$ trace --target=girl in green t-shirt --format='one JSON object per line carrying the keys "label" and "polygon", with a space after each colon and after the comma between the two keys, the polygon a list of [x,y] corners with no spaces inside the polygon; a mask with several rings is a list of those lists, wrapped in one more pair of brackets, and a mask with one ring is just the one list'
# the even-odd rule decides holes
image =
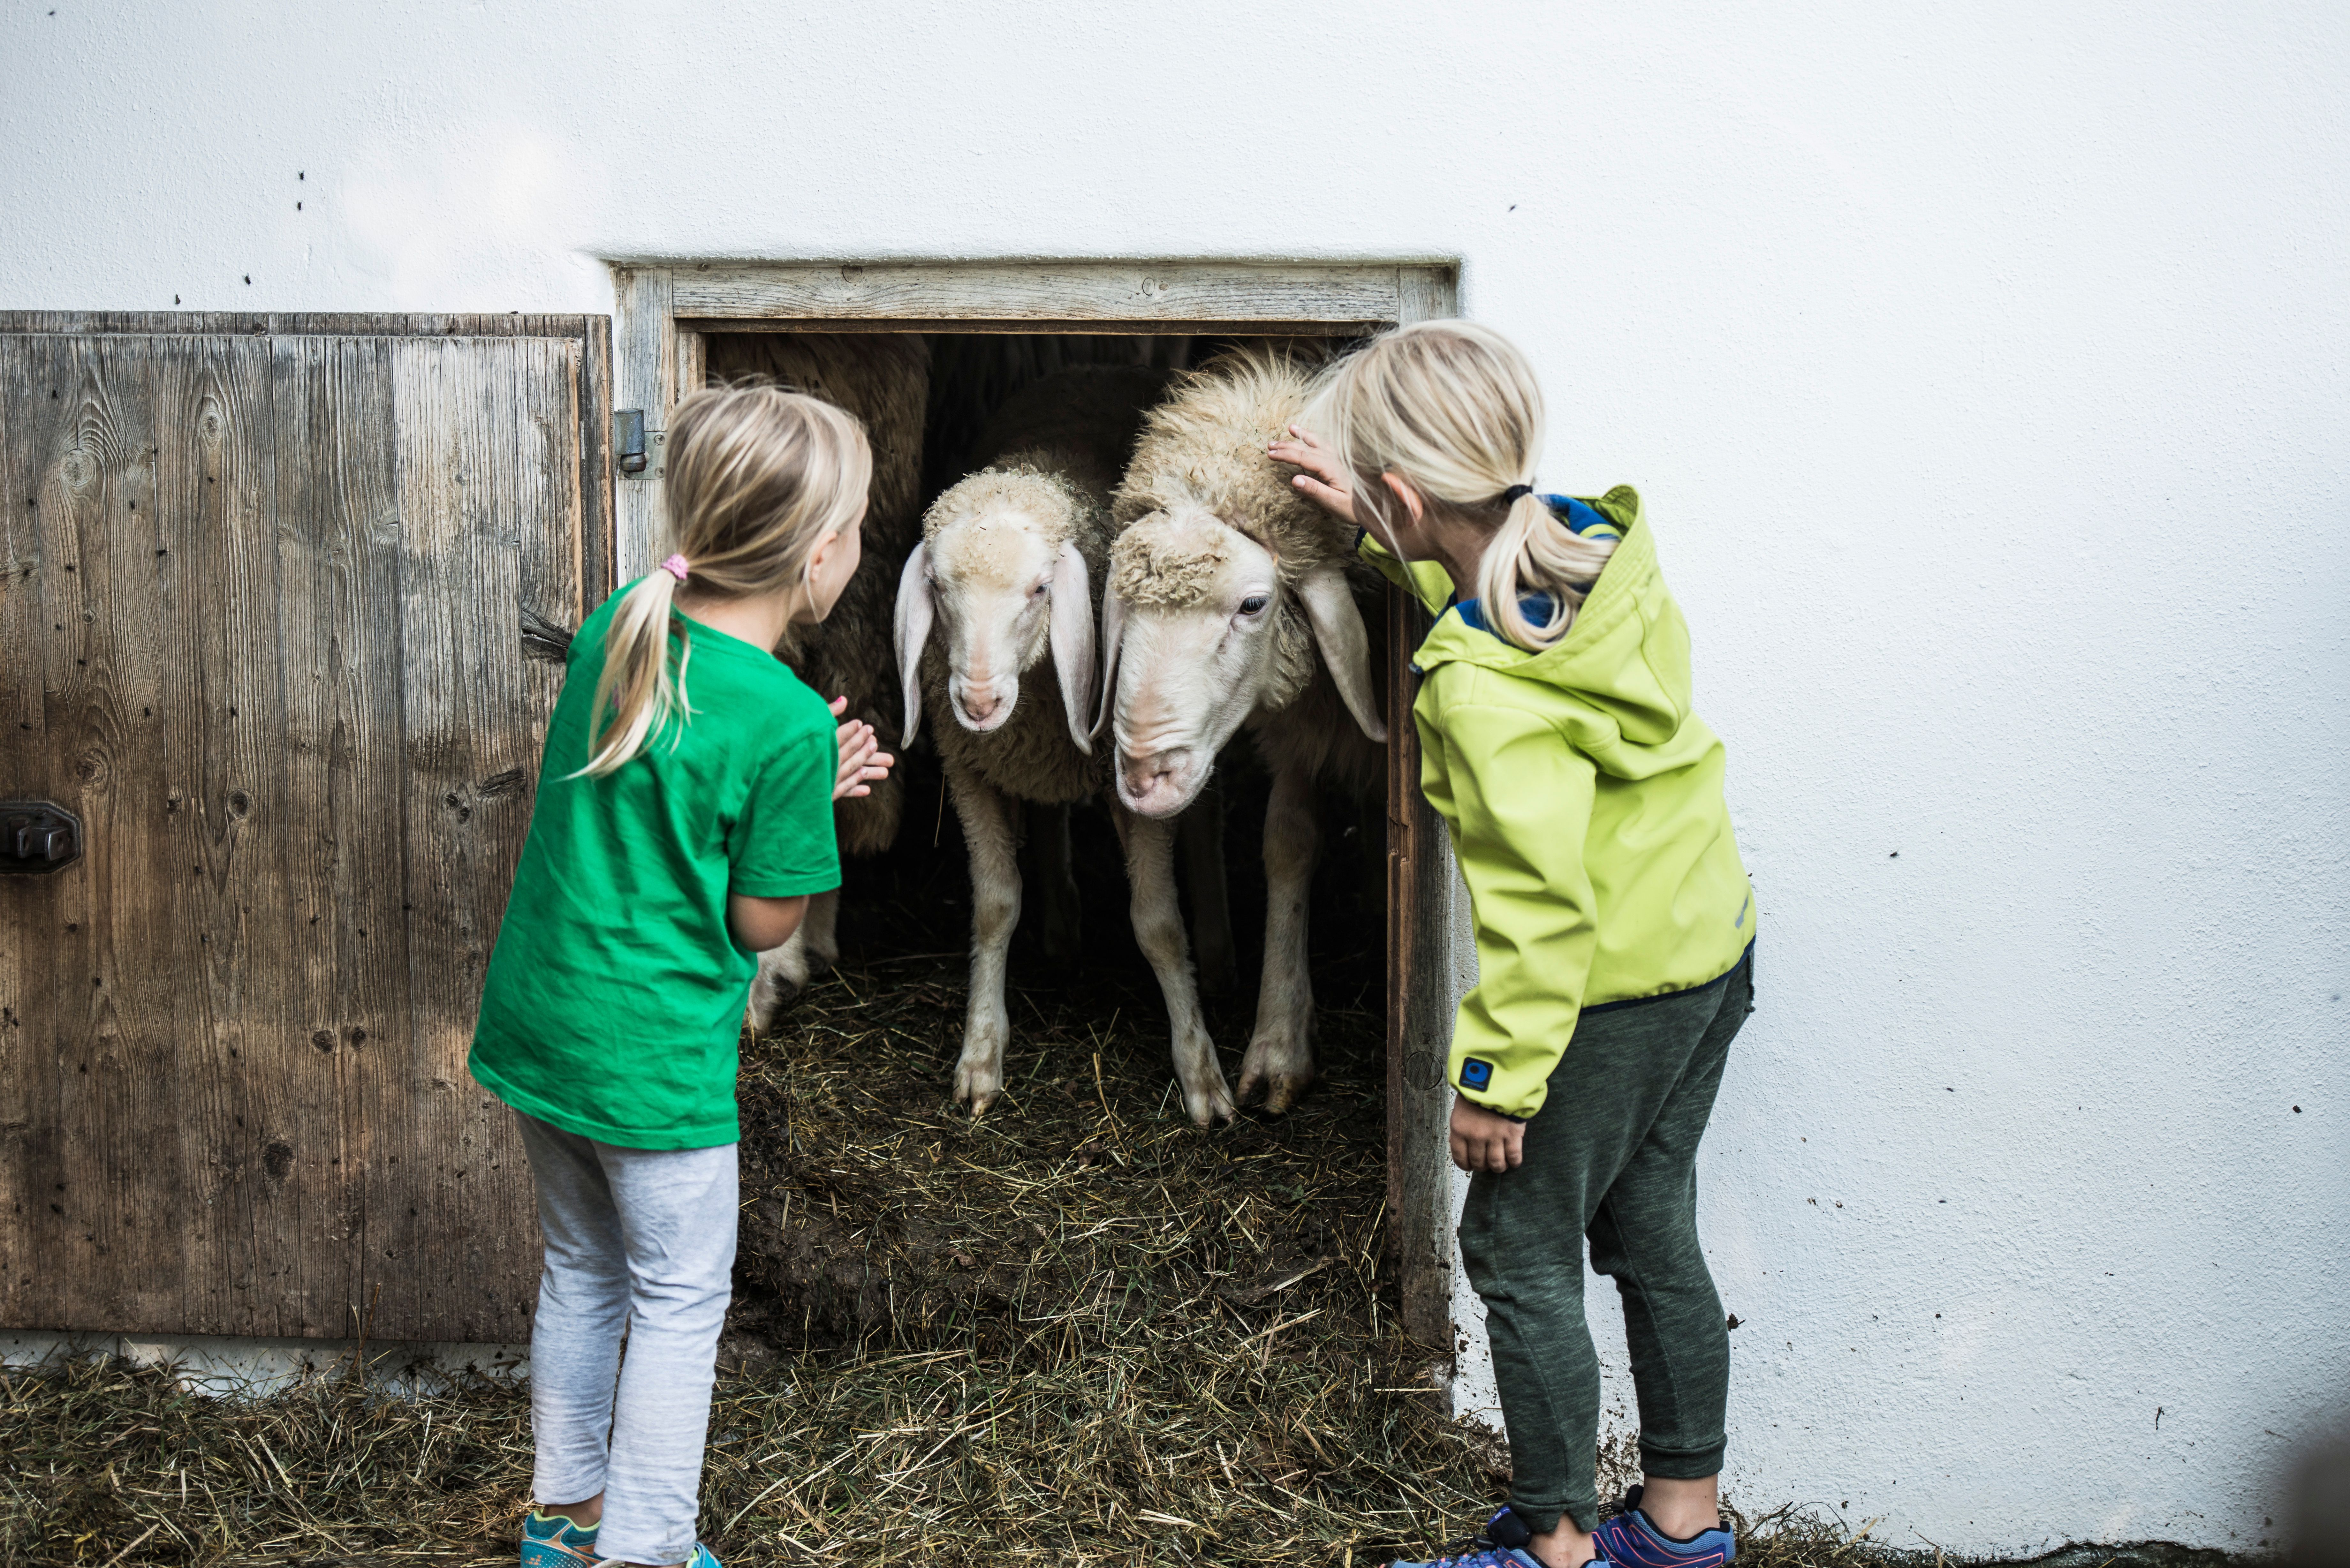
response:
{"label": "girl in green t-shirt", "polygon": [[616,594],[580,628],[548,732],[530,832],[488,973],[470,1064],[474,1077],[517,1112],[546,1247],[531,1349],[536,1506],[525,1521],[524,1568],[579,1568],[591,1562],[717,1568],[694,1527],[717,1341],[730,1297],[737,1216],[736,1042],[758,954],[788,940],[812,895],[838,886],[832,802],[868,791],[892,766],[868,726],[840,716],[774,656],[795,630],[824,620],[857,567],[872,460],[858,422],[818,399],[760,387],[697,392],[672,413],[666,468],[671,547],[660,567]]}

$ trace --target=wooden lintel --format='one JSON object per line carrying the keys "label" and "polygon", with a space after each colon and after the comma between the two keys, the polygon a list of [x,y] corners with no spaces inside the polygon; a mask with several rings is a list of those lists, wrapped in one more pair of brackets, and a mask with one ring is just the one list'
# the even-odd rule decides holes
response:
{"label": "wooden lintel", "polygon": [[836,333],[1074,336],[1355,337],[1394,325],[1390,320],[1044,320],[1033,318],[962,318],[920,317],[873,318],[693,317],[679,319],[679,329],[704,333]]}

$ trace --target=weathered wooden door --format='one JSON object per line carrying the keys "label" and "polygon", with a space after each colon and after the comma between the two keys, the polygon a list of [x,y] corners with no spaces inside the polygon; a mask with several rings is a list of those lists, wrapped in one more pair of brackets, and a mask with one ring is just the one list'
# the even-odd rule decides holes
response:
{"label": "weathered wooden door", "polygon": [[81,819],[81,858],[46,874],[0,871],[0,1324],[58,1329],[489,1340],[524,1337],[537,1262],[527,1179],[507,1116],[463,1071],[477,994],[527,823],[544,721],[558,689],[560,638],[609,589],[608,325],[604,318],[0,315],[0,799],[56,802]]}

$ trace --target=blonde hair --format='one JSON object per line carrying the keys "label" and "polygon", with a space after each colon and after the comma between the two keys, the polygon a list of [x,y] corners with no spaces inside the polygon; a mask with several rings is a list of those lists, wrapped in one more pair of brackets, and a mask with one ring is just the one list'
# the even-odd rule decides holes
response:
{"label": "blonde hair", "polygon": [[[1388,472],[1409,481],[1430,504],[1492,530],[1480,560],[1475,590],[1489,627],[1520,648],[1539,651],[1555,645],[1570,628],[1588,589],[1615,547],[1615,540],[1585,538],[1569,530],[1531,490],[1503,504],[1507,491],[1531,485],[1543,442],[1544,402],[1531,366],[1513,344],[1491,329],[1462,319],[1416,323],[1381,335],[1327,370],[1301,423],[1328,444],[1347,471],[1355,509],[1389,532],[1399,501],[1379,478]],[[1528,618],[1520,597],[1534,592],[1549,596],[1553,610],[1542,623]]]}
{"label": "blonde hair", "polygon": [[[871,454],[862,428],[851,415],[815,397],[764,386],[709,388],[685,398],[671,414],[665,466],[668,525],[664,554],[682,557],[696,592],[727,600],[806,581],[819,541],[857,523],[863,509],[871,475]],[[590,758],[579,774],[608,775],[639,754],[671,719],[691,719],[685,682],[692,639],[690,623],[673,607],[681,581],[658,566],[627,591],[607,628],[603,667],[595,691]],[[667,646],[673,625],[682,645],[672,671]]]}

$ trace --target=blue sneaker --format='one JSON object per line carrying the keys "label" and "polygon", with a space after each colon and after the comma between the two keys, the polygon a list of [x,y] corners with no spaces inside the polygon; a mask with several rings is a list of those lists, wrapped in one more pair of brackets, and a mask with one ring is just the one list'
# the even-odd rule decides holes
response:
{"label": "blue sneaker", "polygon": [[1665,1534],[1639,1508],[1643,1487],[1635,1484],[1627,1491],[1619,1512],[1600,1523],[1595,1534],[1600,1553],[1623,1568],[1725,1568],[1736,1556],[1735,1538],[1726,1522],[1682,1541]]}
{"label": "blue sneaker", "polygon": [[1483,1546],[1472,1548],[1464,1555],[1448,1555],[1424,1561],[1395,1560],[1388,1568],[1545,1568],[1540,1562],[1522,1549]]}
{"label": "blue sneaker", "polygon": [[581,1527],[563,1516],[546,1514],[535,1508],[527,1515],[524,1523],[520,1552],[521,1568],[587,1568],[601,1560],[596,1551],[597,1527]]}
{"label": "blue sneaker", "polygon": [[[1424,1562],[1395,1561],[1389,1568],[1545,1568],[1526,1548],[1533,1536],[1528,1527],[1505,1506],[1488,1520],[1483,1532],[1467,1545],[1462,1554],[1441,1556]],[[1604,1551],[1586,1568],[1609,1568]]]}

